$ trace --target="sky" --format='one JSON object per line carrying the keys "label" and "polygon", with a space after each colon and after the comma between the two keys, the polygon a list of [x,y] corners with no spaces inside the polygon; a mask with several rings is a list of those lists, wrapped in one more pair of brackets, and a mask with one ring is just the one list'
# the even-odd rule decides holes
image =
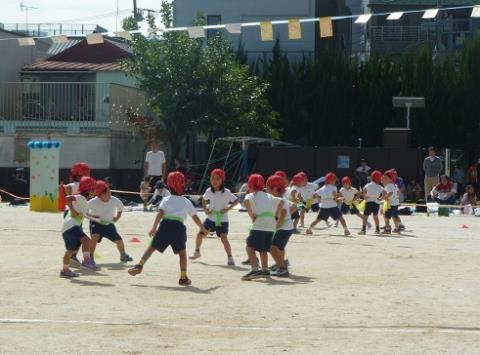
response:
{"label": "sky", "polygon": [[[29,23],[44,23],[48,22],[53,23],[65,22],[83,24],[97,24],[111,31],[116,31],[116,17],[117,1],[120,9],[119,22],[130,14],[126,11],[132,11],[133,7],[133,0],[25,0],[24,3],[29,6],[39,8],[30,10],[28,14],[29,19]],[[0,0],[0,23],[25,23],[26,19],[25,12],[20,11],[20,4],[21,0]],[[157,10],[160,8],[161,0],[137,0],[138,7]],[[105,17],[100,18],[100,15],[112,13]],[[94,17],[99,15],[99,17],[87,19],[87,17]],[[121,24],[119,23],[117,28],[121,29]],[[77,20],[72,22],[71,20]]]}

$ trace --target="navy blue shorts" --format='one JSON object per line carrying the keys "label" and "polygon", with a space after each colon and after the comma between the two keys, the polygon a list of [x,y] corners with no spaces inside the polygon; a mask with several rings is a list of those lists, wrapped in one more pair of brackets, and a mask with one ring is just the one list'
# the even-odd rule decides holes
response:
{"label": "navy blue shorts", "polygon": [[320,210],[320,206],[318,202],[317,203],[313,203],[310,208],[309,210],[305,205],[302,209],[306,211],[307,212],[311,211],[310,210],[314,212],[318,212]]}
{"label": "navy blue shorts", "polygon": [[385,213],[385,217],[388,219],[394,218],[398,218],[399,217],[398,208],[400,206],[391,206],[389,210]]}
{"label": "navy blue shorts", "polygon": [[268,252],[270,249],[274,232],[262,231],[252,230],[249,235],[247,239],[247,246],[252,248],[257,251],[262,252]]}
{"label": "navy blue shorts", "polygon": [[318,219],[321,220],[327,221],[330,216],[335,221],[339,219],[340,219],[341,215],[340,209],[337,207],[333,207],[329,208],[321,208],[320,211],[318,215]]}
{"label": "navy blue shorts", "polygon": [[342,203],[341,207],[340,208],[341,211],[344,215],[350,212],[350,214],[355,215],[359,213],[358,209],[353,205],[351,209],[348,204]]}
{"label": "navy blue shorts", "polygon": [[365,211],[364,210],[364,215],[369,216],[373,214],[374,216],[378,215],[379,211],[379,204],[376,202],[366,202]]}
{"label": "navy blue shorts", "polygon": [[178,221],[168,220],[162,220],[158,229],[152,241],[151,246],[157,250],[162,253],[163,253],[170,245],[175,255],[181,251],[186,249],[186,243],[187,239],[186,228],[184,224]]}
{"label": "navy blue shorts", "polygon": [[273,237],[272,243],[271,245],[276,247],[281,250],[284,250],[293,232],[293,230],[277,230]]}
{"label": "navy blue shorts", "polygon": [[291,219],[294,220],[300,218],[300,214],[298,209],[291,215]]}
{"label": "navy blue shorts", "polygon": [[222,222],[220,226],[216,226],[214,221],[211,220],[207,218],[203,223],[204,227],[208,230],[212,232],[215,232],[218,237],[219,237],[224,234],[228,234],[229,230],[229,223],[227,222]]}
{"label": "navy blue shorts", "polygon": [[92,237],[95,233],[96,234],[100,236],[99,242],[98,240],[99,244],[104,236],[106,238],[113,242],[120,240],[122,240],[121,236],[119,234],[116,229],[115,225],[113,223],[106,225],[102,224],[92,221],[90,221],[90,233]]}
{"label": "navy blue shorts", "polygon": [[76,251],[82,243],[81,244],[81,240],[83,237],[87,237],[80,226],[75,226],[71,228],[62,233],[62,236],[64,240],[65,244],[66,250],[71,251]]}

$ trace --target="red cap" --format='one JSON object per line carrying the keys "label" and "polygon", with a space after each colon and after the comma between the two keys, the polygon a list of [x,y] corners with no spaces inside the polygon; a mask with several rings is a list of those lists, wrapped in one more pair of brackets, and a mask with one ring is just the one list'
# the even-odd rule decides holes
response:
{"label": "red cap", "polygon": [[76,162],[71,168],[71,175],[74,176],[90,176],[90,169],[87,163],[83,162]]}
{"label": "red cap", "polygon": [[351,185],[351,181],[349,177],[347,176],[346,176],[342,178],[342,184],[347,184]]}
{"label": "red cap", "polygon": [[304,172],[300,172],[296,174],[292,179],[293,184],[297,186],[301,184],[306,180],[308,180],[307,177],[307,176]]}
{"label": "red cap", "polygon": [[97,189],[96,188],[96,180],[88,176],[85,176],[81,178],[79,184],[79,192],[81,193],[89,191]]}
{"label": "red cap", "polygon": [[265,181],[262,175],[258,174],[251,174],[248,180],[248,188],[252,191],[256,192],[257,191],[261,191],[264,189],[265,185]]}
{"label": "red cap", "polygon": [[371,180],[376,183],[378,184],[382,181],[381,180],[383,174],[380,171],[376,170],[371,173]]}
{"label": "red cap", "polygon": [[384,175],[388,176],[393,182],[396,182],[397,178],[397,174],[396,171],[392,170],[389,170],[385,171]]}
{"label": "red cap", "polygon": [[325,178],[325,182],[328,184],[335,184],[337,179],[337,176],[333,173],[329,172],[331,173],[326,174]]}
{"label": "red cap", "polygon": [[273,174],[276,175],[277,175],[284,179],[288,178],[287,177],[286,173],[283,171],[277,171]]}
{"label": "red cap", "polygon": [[220,169],[214,169],[211,173],[211,175],[216,175],[220,177],[223,183],[224,181],[225,183],[226,178],[226,174],[224,170]]}
{"label": "red cap", "polygon": [[284,178],[279,175],[274,174],[268,178],[266,183],[268,188],[272,189],[276,188],[280,193],[283,193],[285,190],[285,183]]}
{"label": "red cap", "polygon": [[185,186],[185,177],[181,172],[176,171],[169,173],[169,174],[167,178],[167,185],[170,190],[175,191],[176,194],[179,195],[183,194]]}
{"label": "red cap", "polygon": [[96,189],[95,187],[96,196],[99,196],[109,189],[109,185],[104,181],[103,180],[100,180],[96,181]]}

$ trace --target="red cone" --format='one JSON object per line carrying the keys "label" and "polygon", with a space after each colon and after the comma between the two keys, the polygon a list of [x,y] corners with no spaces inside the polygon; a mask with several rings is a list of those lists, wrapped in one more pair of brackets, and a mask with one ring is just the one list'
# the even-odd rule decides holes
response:
{"label": "red cone", "polygon": [[467,229],[470,228],[466,225],[464,224],[460,227],[463,229]]}
{"label": "red cone", "polygon": [[136,237],[132,237],[129,241],[129,242],[134,243],[140,243],[141,241],[140,239]]}

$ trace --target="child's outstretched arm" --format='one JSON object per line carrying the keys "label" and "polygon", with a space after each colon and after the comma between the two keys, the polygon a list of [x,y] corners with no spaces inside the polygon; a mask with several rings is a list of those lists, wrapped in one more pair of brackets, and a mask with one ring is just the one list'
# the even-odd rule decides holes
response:
{"label": "child's outstretched arm", "polygon": [[121,217],[122,216],[122,212],[118,212],[117,215],[113,220],[114,223],[118,221]]}
{"label": "child's outstretched arm", "polygon": [[192,214],[192,219],[198,227],[199,227],[202,234],[207,235],[209,234],[209,232],[204,226],[202,222],[198,216],[197,214],[193,215]]}
{"label": "child's outstretched arm", "polygon": [[282,207],[284,207],[284,201],[282,201],[279,203],[279,207],[278,205],[276,213],[277,218],[276,223],[276,228],[277,230],[284,224],[286,215],[286,210]]}
{"label": "child's outstretched arm", "polygon": [[226,213],[233,209],[236,206],[241,202],[238,199],[234,201],[235,202],[230,203],[229,207],[225,208],[221,210],[222,213]]}
{"label": "child's outstretched arm", "polygon": [[207,200],[202,197],[202,206],[204,213],[208,216],[210,213],[210,211],[208,207],[208,200]]}
{"label": "child's outstretched arm", "polygon": [[164,215],[164,211],[163,210],[159,210],[157,214],[152,228],[149,232],[150,237],[151,236],[154,236],[162,219]]}

